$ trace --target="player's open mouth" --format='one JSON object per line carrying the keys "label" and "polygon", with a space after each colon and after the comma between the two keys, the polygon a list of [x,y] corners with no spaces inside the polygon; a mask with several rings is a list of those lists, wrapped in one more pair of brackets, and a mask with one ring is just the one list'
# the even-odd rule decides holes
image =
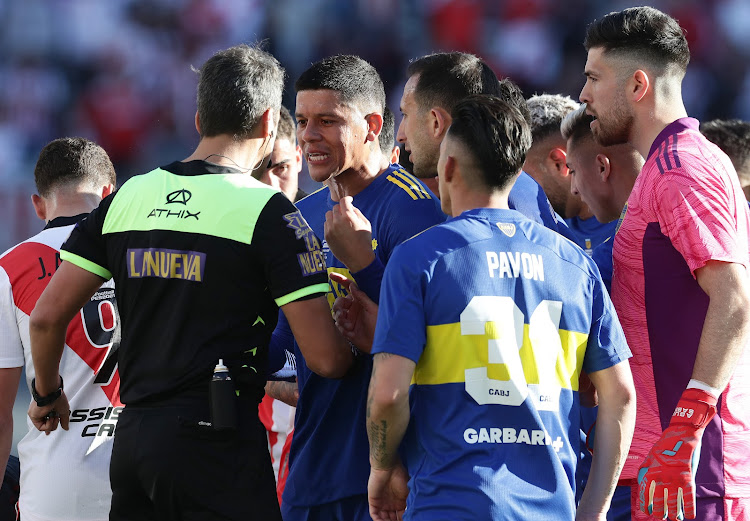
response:
{"label": "player's open mouth", "polygon": [[308,154],[307,155],[307,159],[309,163],[316,163],[324,161],[329,158],[329,154],[315,153],[310,153]]}

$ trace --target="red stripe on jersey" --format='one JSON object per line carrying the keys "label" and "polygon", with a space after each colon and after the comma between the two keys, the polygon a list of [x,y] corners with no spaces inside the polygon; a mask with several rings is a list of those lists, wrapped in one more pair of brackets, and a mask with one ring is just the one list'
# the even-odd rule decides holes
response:
{"label": "red stripe on jersey", "polygon": [[[43,244],[34,242],[27,242],[19,245],[8,253],[0,260],[0,264],[5,270],[9,278],[13,292],[14,303],[23,313],[30,315],[38,299],[46,287],[52,275],[60,263],[59,252],[53,248]],[[36,259],[36,262],[31,262],[31,259]]]}
{"label": "red stripe on jersey", "polygon": [[[14,303],[19,310],[29,316],[41,295],[61,261],[57,250],[44,244],[30,241],[22,243],[8,253],[0,260],[0,264],[8,275],[13,291]],[[93,345],[85,331],[82,317],[80,311],[69,325],[66,334],[66,343],[95,373],[101,368],[112,344],[100,346]],[[120,406],[119,391],[120,384],[119,371],[116,369],[109,382],[101,387],[113,406]],[[104,305],[97,305],[102,327],[105,331],[112,331],[116,325],[113,305],[103,300]]]}

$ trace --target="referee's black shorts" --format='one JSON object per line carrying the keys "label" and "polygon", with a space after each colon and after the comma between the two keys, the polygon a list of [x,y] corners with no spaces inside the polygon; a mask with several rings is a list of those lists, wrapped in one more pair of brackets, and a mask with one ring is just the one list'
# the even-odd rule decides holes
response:
{"label": "referee's black shorts", "polygon": [[281,520],[265,431],[257,417],[257,404],[253,410],[248,410],[242,416],[240,429],[236,431],[215,430],[207,424],[207,411],[189,407],[126,407],[120,415],[113,448],[110,470],[111,485],[113,490],[110,521],[271,520]]}

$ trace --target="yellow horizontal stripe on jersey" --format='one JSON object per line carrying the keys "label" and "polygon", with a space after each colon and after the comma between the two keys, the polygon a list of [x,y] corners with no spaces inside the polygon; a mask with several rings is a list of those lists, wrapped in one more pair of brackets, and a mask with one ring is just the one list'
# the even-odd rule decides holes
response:
{"label": "yellow horizontal stripe on jersey", "polygon": [[432,199],[428,191],[424,189],[424,188],[417,178],[403,169],[400,169],[394,172],[408,183],[411,183],[413,189],[417,190],[421,194],[427,199]]}
{"label": "yellow horizontal stripe on jersey", "polygon": [[[427,342],[423,353],[416,367],[412,384],[429,385],[465,382],[465,370],[474,368],[487,367],[487,378],[505,381],[511,380],[505,364],[489,363],[489,350],[488,341],[499,336],[494,330],[494,323],[488,322],[485,327],[485,335],[462,335],[460,323],[454,323],[427,327]],[[588,339],[588,334],[558,329],[562,348],[558,353],[555,368],[556,383],[562,388],[577,391],[579,374]],[[524,323],[523,344],[519,354],[527,384],[539,384],[538,368],[529,334],[529,325]]]}
{"label": "yellow horizontal stripe on jersey", "polygon": [[401,188],[408,193],[413,200],[417,200],[420,196],[416,195],[414,191],[402,181],[398,179],[393,175],[389,174],[386,179],[391,182],[395,184]]}

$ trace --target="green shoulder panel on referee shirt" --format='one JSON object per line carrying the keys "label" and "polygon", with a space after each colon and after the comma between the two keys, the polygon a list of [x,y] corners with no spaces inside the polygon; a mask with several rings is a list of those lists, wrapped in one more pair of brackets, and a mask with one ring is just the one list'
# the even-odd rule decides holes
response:
{"label": "green shoulder panel on referee shirt", "polygon": [[162,169],[157,169],[146,174],[132,178],[118,190],[107,213],[103,226],[102,234],[138,231],[161,230],[202,234],[236,241],[250,245],[258,217],[270,198],[278,192],[247,175],[236,174],[177,175]]}
{"label": "green shoulder panel on referee shirt", "polygon": [[111,272],[95,263],[92,262],[84,258],[65,250],[60,250],[60,256],[61,260],[69,262],[83,269],[99,276],[107,280],[112,278]]}

